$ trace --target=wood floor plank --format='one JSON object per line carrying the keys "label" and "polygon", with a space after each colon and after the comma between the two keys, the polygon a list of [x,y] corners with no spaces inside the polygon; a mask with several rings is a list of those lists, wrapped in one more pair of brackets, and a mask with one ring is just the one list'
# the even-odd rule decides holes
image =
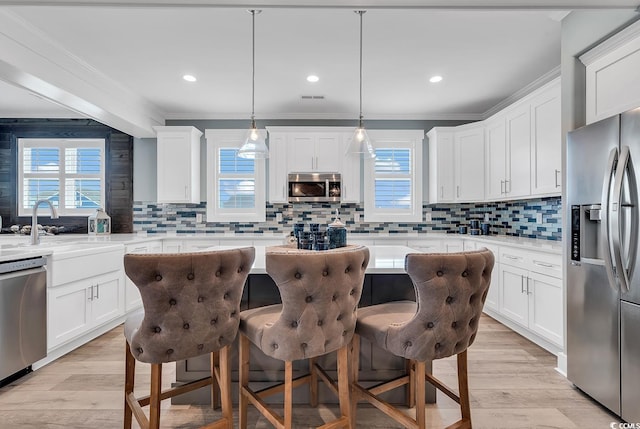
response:
{"label": "wood floor plank", "polygon": [[[557,358],[489,317],[482,317],[476,341],[467,352],[471,409],[474,428],[518,429],[523,428],[604,428],[620,420],[578,390],[555,370]],[[60,429],[118,428],[122,426],[122,402],[124,375],[123,331],[120,326],[62,358],[0,389],[0,428],[5,429]],[[220,416],[220,410],[213,410],[208,406],[171,405],[170,401],[163,401],[161,414],[162,428],[196,428]],[[317,408],[297,406],[293,410],[293,427],[301,429],[318,426],[339,416],[339,407],[320,404]],[[444,395],[438,395],[437,403],[426,405],[427,428],[441,428],[459,419],[459,406]],[[374,408],[361,403],[358,408],[357,428],[392,429],[401,427]],[[434,374],[445,383],[456,386],[455,358],[434,361]],[[137,363],[135,394],[148,394],[150,365]],[[249,406],[248,422],[251,429],[271,428],[270,423]],[[175,365],[164,364],[162,373],[163,387],[168,387],[175,378]],[[234,409],[234,424],[237,428],[237,409]]]}

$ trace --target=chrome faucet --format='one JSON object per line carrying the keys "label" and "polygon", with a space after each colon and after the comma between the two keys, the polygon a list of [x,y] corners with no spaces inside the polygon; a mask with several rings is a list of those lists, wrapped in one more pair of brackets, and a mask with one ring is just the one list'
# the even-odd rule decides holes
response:
{"label": "chrome faucet", "polygon": [[58,215],[56,210],[51,201],[47,199],[37,200],[32,209],[32,215],[31,238],[31,244],[35,245],[39,244],[40,240],[39,235],[37,217],[37,210],[40,205],[45,203],[48,204],[51,210],[51,219],[57,219]]}

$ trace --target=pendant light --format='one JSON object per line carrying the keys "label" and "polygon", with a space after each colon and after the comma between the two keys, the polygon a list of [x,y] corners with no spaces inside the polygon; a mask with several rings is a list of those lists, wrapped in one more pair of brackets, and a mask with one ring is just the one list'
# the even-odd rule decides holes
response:
{"label": "pendant light", "polygon": [[251,120],[250,128],[247,133],[245,140],[238,152],[238,157],[253,159],[263,159],[268,158],[268,149],[265,143],[264,134],[260,132],[257,128],[255,120],[255,15],[260,13],[262,10],[249,10],[252,16],[252,97]]}
{"label": "pendant light", "polygon": [[360,109],[359,114],[359,123],[354,133],[347,149],[347,155],[358,155],[362,154],[366,158],[375,158],[376,155],[371,142],[363,124],[362,101],[362,68],[363,34],[363,14],[367,11],[363,10],[353,11],[358,14],[360,19],[360,27],[359,64],[360,71],[359,82],[359,105]]}

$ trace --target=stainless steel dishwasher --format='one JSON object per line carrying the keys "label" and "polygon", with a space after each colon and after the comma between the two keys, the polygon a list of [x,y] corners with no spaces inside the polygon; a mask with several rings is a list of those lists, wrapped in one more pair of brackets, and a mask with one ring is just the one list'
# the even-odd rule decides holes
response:
{"label": "stainless steel dishwasher", "polygon": [[45,269],[46,259],[42,257],[36,257],[5,262],[0,262],[0,384],[23,374],[31,371],[31,364],[45,357],[47,353],[47,340],[46,273]]}

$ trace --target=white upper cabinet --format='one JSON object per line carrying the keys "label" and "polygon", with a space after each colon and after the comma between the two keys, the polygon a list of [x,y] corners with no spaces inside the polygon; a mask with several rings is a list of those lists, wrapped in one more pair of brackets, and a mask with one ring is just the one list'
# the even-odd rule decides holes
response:
{"label": "white upper cabinet", "polygon": [[[484,121],[455,127],[436,127],[429,132],[429,203],[454,202],[474,202],[517,199],[535,196],[552,196],[561,194],[561,142],[560,79],[557,78],[505,109]],[[447,192],[451,183],[450,174],[454,174],[454,189],[452,198]],[[453,138],[453,161],[448,143]]]}
{"label": "white upper cabinet", "polygon": [[484,161],[485,152],[484,139],[484,124],[479,124],[475,123],[468,126],[463,126],[458,128],[454,135],[454,158],[455,182],[456,186],[455,195],[456,201],[482,201],[484,198],[484,176],[485,172]]}
{"label": "white upper cabinet", "polygon": [[531,177],[530,156],[531,120],[530,108],[529,104],[525,102],[512,109],[508,109],[505,116],[507,151],[507,175],[505,179],[505,196],[509,198],[515,198],[530,196],[530,175]]}
{"label": "white upper cabinet", "polygon": [[153,128],[157,134],[157,201],[161,203],[200,203],[200,138],[203,133],[193,126],[158,126]]}
{"label": "white upper cabinet", "polygon": [[507,163],[506,124],[504,116],[501,115],[486,121],[485,134],[486,168],[486,184],[485,193],[486,199],[490,200],[504,198],[505,194],[505,182],[507,175],[506,169]]}
{"label": "white upper cabinet", "polygon": [[269,156],[268,161],[269,175],[268,200],[272,203],[285,203],[288,201],[287,194],[287,174],[288,148],[287,135],[283,133],[269,132]]}
{"label": "white upper cabinet", "polygon": [[343,137],[341,133],[325,132],[300,132],[289,135],[289,157],[290,163],[289,168],[289,172],[339,172],[342,170],[341,159],[344,153],[343,144]]}
{"label": "white upper cabinet", "polygon": [[441,203],[449,203],[455,201],[455,186],[454,159],[454,132],[449,128],[434,128],[427,133],[429,143],[429,169],[428,173],[429,181],[428,201],[430,204]]}
{"label": "white upper cabinet", "polygon": [[426,134],[429,140],[429,193],[428,200],[430,204],[455,202],[480,201],[484,199],[484,177],[485,163],[484,126],[483,122],[480,122],[451,128],[447,127],[435,127]]}
{"label": "white upper cabinet", "polygon": [[544,88],[542,92],[531,100],[531,195],[559,195],[561,191],[561,142],[562,138],[561,125],[561,105],[560,82],[556,81]]}
{"label": "white upper cabinet", "polygon": [[288,202],[287,189],[287,175],[292,172],[319,172],[340,173],[342,181],[342,202],[360,202],[360,176],[361,168],[360,157],[345,156],[346,147],[354,128],[342,127],[268,127],[270,152],[269,163],[269,202],[274,203],[284,203]]}

